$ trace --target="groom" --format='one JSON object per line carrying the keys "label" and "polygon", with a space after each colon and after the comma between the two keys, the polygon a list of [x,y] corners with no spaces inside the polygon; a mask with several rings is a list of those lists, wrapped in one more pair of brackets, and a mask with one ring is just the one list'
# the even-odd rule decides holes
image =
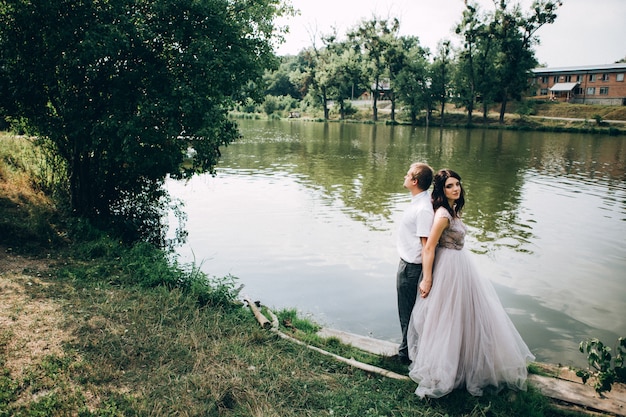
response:
{"label": "groom", "polygon": [[406,209],[398,228],[397,247],[400,256],[400,260],[397,273],[397,294],[398,310],[402,334],[402,340],[398,352],[398,359],[405,364],[409,364],[407,340],[407,331],[413,307],[416,301],[419,280],[422,272],[422,261],[421,254],[432,226],[434,215],[429,189],[432,183],[433,171],[429,165],[422,163],[413,163],[404,178],[404,187],[411,192],[411,203]]}

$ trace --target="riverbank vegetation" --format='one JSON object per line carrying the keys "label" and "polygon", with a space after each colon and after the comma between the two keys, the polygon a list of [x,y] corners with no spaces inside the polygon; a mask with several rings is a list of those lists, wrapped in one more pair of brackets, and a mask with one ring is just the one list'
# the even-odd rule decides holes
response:
{"label": "riverbank vegetation", "polygon": [[[444,127],[498,129],[595,134],[622,135],[626,134],[626,107],[594,105],[577,105],[573,104],[533,101],[523,104],[513,102],[509,106],[513,113],[506,113],[503,124],[499,120],[499,115],[495,109],[489,112],[486,120],[482,115],[474,116],[470,125],[464,110],[452,105],[447,105],[443,117],[434,117],[429,126],[437,128]],[[371,110],[369,101],[353,106],[350,115],[342,120],[332,107],[328,119],[324,120],[320,110],[311,109],[307,112],[297,112],[298,116],[295,120],[324,122],[371,123]],[[263,112],[261,107],[252,106],[245,111],[234,111],[230,114],[235,118],[272,119],[293,119],[293,108],[285,107],[276,107],[269,115]],[[425,114],[420,115],[412,124],[404,113],[400,112],[395,121],[391,121],[388,109],[383,102],[379,107],[378,123],[404,125],[426,126]]]}
{"label": "riverbank vegetation", "polygon": [[[4,134],[0,139],[0,185],[3,191],[0,207],[3,231],[0,235],[0,321],[0,416],[138,416],[142,415],[235,416],[465,416],[576,416],[576,412],[561,410],[531,387],[527,392],[506,391],[475,398],[461,390],[439,400],[420,401],[415,395],[413,382],[394,380],[361,371],[281,338],[261,328],[245,305],[239,301],[239,289],[235,277],[212,277],[200,272],[198,267],[177,264],[176,258],[148,243],[128,245],[87,225],[64,217],[39,190],[37,155],[32,152],[32,143],[24,138]],[[303,327],[295,311],[280,311],[281,330],[333,352],[400,373],[406,371],[392,360],[351,350],[334,339],[322,341],[309,334],[314,328],[308,321]],[[18,148],[26,160],[13,158]]]}

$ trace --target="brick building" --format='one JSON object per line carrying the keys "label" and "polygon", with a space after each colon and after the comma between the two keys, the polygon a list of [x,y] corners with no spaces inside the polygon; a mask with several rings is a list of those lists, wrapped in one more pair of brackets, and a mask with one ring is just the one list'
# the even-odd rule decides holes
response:
{"label": "brick building", "polygon": [[626,63],[617,63],[604,65],[549,68],[537,68],[532,70],[533,75],[531,91],[535,93],[534,98],[543,98],[581,104],[626,105]]}

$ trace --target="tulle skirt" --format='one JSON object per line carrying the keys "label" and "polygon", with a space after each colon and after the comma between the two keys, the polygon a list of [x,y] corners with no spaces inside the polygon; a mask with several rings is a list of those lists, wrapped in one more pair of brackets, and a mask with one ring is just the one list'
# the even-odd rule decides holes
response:
{"label": "tulle skirt", "polygon": [[408,334],[409,357],[412,361],[409,376],[419,384],[415,394],[421,397],[439,398],[458,388],[465,387],[472,395],[480,396],[486,388],[490,387],[497,391],[505,387],[522,390],[526,390],[527,363],[535,359],[505,311],[490,281],[479,275],[468,251],[443,248],[438,248],[435,259],[432,290],[426,299],[418,298],[412,313]]}

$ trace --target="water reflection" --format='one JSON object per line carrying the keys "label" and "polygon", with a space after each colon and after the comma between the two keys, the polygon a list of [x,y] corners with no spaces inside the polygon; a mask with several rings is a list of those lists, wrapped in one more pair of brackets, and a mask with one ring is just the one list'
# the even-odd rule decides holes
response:
{"label": "water reflection", "polygon": [[436,168],[449,167],[461,173],[467,193],[465,220],[471,230],[466,243],[475,254],[480,267],[496,285],[505,307],[538,359],[552,362],[584,364],[584,358],[575,348],[584,337],[602,337],[609,343],[626,332],[626,287],[623,282],[626,259],[623,238],[626,231],[626,187],[624,139],[615,137],[486,130],[431,129],[359,124],[265,121],[241,121],[243,139],[226,149],[216,177],[198,176],[187,184],[168,183],[172,193],[187,202],[189,244],[179,251],[184,260],[204,260],[203,267],[212,275],[236,274],[250,294],[275,307],[298,307],[326,325],[396,341],[399,333],[395,307],[395,271],[397,260],[394,242],[395,223],[409,197],[402,187],[403,175],[411,162],[424,160]]}

